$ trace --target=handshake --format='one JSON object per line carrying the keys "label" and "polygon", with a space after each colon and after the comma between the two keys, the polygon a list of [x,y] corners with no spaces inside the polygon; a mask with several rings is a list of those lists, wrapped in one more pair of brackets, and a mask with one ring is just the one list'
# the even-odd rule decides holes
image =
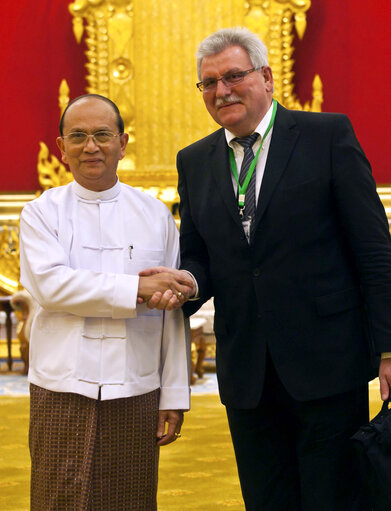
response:
{"label": "handshake", "polygon": [[195,296],[197,292],[197,285],[195,280],[189,272],[161,266],[161,267],[148,268],[139,273],[138,303],[146,303],[149,308],[156,308],[160,310],[172,310],[180,308],[188,299]]}

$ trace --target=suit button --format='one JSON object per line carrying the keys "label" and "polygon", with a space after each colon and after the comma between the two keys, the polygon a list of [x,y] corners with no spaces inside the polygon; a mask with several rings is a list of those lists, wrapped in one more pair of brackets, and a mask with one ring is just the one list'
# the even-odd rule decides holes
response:
{"label": "suit button", "polygon": [[257,277],[260,276],[260,272],[259,268],[255,268],[253,271],[253,276]]}

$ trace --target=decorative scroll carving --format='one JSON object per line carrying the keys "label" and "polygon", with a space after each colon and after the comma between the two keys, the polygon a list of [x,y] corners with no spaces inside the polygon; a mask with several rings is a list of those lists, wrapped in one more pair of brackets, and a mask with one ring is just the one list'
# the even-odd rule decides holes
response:
{"label": "decorative scroll carving", "polygon": [[69,97],[70,90],[68,85],[65,79],[64,78],[61,82],[59,90],[59,98],[60,116],[61,116],[69,102],[70,98]]}
{"label": "decorative scroll carving", "polygon": [[86,67],[88,71],[87,80],[89,84],[87,92],[101,94],[111,98],[118,106],[124,119],[125,131],[130,135],[125,157],[120,163],[120,167],[132,171],[135,167],[135,110],[134,77],[135,73],[134,54],[134,0],[76,0],[68,6],[73,18],[73,26],[76,39],[79,43],[84,32],[84,19],[87,24],[85,28],[87,49],[86,54],[88,60]]}
{"label": "decorative scroll carving", "polygon": [[40,142],[40,151],[38,155],[38,162],[37,166],[38,170],[38,176],[39,182],[43,190],[66,184],[72,181],[73,177],[70,171],[67,171],[66,167],[60,163],[56,156],[50,155],[48,147],[42,142]]}
{"label": "decorative scroll carving", "polygon": [[[204,108],[202,97],[195,87],[196,78],[194,55],[198,44],[205,36],[221,27],[244,25],[260,35],[268,45],[270,62],[275,78],[275,96],[281,103],[290,108],[320,111],[323,98],[320,77],[315,77],[313,100],[302,105],[293,92],[293,31],[303,38],[306,26],[306,12],[311,4],[311,0],[215,0],[211,12],[209,0],[199,0],[196,8],[189,0],[162,2],[152,0],[75,0],[69,7],[73,20],[74,33],[77,41],[85,37],[86,45],[88,91],[109,96],[120,108],[130,140],[126,156],[119,164],[119,177],[123,181],[153,193],[153,188],[176,188],[175,158],[178,149],[209,133],[217,127]],[[55,174],[48,170],[47,176]],[[63,174],[67,183],[69,176]],[[45,187],[50,184],[45,178]],[[53,185],[59,181],[56,176]]]}
{"label": "decorative scroll carving", "polygon": [[311,104],[307,101],[303,106],[293,91],[294,86],[293,79],[294,75],[293,68],[294,60],[292,56],[294,49],[292,45],[294,36],[293,29],[295,28],[299,38],[303,37],[306,27],[306,11],[310,8],[311,0],[248,0],[246,4],[245,25],[251,30],[257,33],[266,44],[269,50],[269,63],[272,69],[275,83],[275,90],[274,97],[287,108],[303,110],[321,111],[321,105],[323,101],[322,84],[320,78],[317,74],[313,83],[313,99]]}
{"label": "decorative scroll carving", "polygon": [[17,290],[19,286],[19,230],[18,225],[2,225],[0,228],[0,289],[5,292],[11,294]]}
{"label": "decorative scroll carving", "polygon": [[[176,190],[177,176],[175,166],[176,152],[181,148],[206,135],[218,127],[207,113],[200,94],[195,86],[197,80],[194,55],[199,43],[205,36],[222,27],[247,26],[265,40],[269,48],[269,58],[276,82],[275,96],[281,103],[290,108],[320,111],[323,98],[321,79],[316,75],[313,84],[313,99],[302,105],[293,92],[293,34],[295,30],[300,38],[305,33],[307,12],[311,4],[311,0],[214,0],[212,5],[210,0],[96,0],[75,0],[69,6],[76,40],[80,42],[84,36],[86,44],[87,92],[103,94],[114,100],[120,108],[130,140],[125,158],[120,162],[118,173],[121,180],[145,191],[162,200],[176,214],[178,199]],[[65,184],[72,180],[72,175],[56,157],[50,155],[47,145],[42,142],[38,157],[39,184],[44,189]],[[18,277],[18,261],[16,255],[4,241],[0,271],[0,289],[14,290]],[[59,90],[59,105],[61,114],[69,101],[70,91],[64,79]],[[2,231],[2,235],[8,240],[10,235]]]}

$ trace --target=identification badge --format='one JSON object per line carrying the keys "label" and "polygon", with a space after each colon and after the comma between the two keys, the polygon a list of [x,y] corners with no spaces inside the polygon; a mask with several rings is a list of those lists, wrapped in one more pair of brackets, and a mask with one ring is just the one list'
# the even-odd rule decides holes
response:
{"label": "identification badge", "polygon": [[245,220],[242,220],[242,224],[245,235],[248,242],[250,245],[250,235],[251,223],[251,219],[246,218]]}

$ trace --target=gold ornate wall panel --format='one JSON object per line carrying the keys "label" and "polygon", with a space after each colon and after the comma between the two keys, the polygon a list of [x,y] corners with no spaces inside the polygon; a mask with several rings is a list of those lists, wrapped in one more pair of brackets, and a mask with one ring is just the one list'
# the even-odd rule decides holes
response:
{"label": "gold ornate wall panel", "polygon": [[236,25],[243,16],[243,2],[235,0],[217,0],[213,2],[213,14],[208,1],[186,1],[158,2],[147,0],[142,4],[146,7],[139,15],[143,17],[137,25],[146,29],[136,35],[137,54],[141,62],[150,62],[135,76],[139,79],[135,86],[138,99],[136,111],[137,125],[137,160],[140,172],[148,178],[154,176],[153,180],[157,184],[161,183],[161,176],[172,185],[176,185],[175,157],[179,149],[204,136],[217,128],[204,107],[202,96],[194,85],[198,80],[196,75],[195,54],[199,42],[207,35],[220,27]]}
{"label": "gold ornate wall panel", "polygon": [[130,0],[77,0],[70,5],[69,9],[73,17],[73,24],[75,37],[79,43],[84,35],[87,48],[86,56],[88,60],[86,67],[88,71],[87,79],[88,83],[87,92],[98,93],[111,98],[118,106],[125,123],[125,130],[129,135],[129,142],[126,157],[122,163],[123,168],[134,171],[135,165],[135,96],[134,89],[135,85],[134,38],[134,2]]}
{"label": "gold ornate wall panel", "polygon": [[19,220],[20,212],[25,203],[34,197],[30,194],[2,194],[0,202],[0,294],[5,293],[10,294],[15,292],[19,286]]}
{"label": "gold ornate wall panel", "polygon": [[293,56],[294,51],[293,42],[295,33],[302,39],[306,29],[306,11],[311,7],[311,0],[247,0],[244,21],[244,25],[260,36],[269,49],[268,59],[273,72],[275,87],[274,97],[287,108],[302,110],[320,111],[323,100],[322,85],[319,75],[315,76],[313,83],[313,94],[312,103],[308,101],[303,105],[294,93],[293,70],[294,61]]}
{"label": "gold ornate wall panel", "polygon": [[[194,85],[197,81],[195,55],[198,44],[205,37],[221,27],[246,26],[260,35],[269,48],[269,60],[275,76],[275,97],[286,107],[320,111],[322,100],[322,87],[319,77],[315,77],[313,98],[302,105],[294,93],[293,44],[295,34],[303,38],[306,25],[306,11],[310,8],[311,0],[193,0],[76,0],[69,4],[69,23],[73,23],[74,34],[77,41],[85,40],[86,46],[87,91],[106,95],[117,103],[124,119],[126,131],[131,135],[125,159],[120,162],[119,175],[121,180],[146,191],[162,200],[173,210],[178,198],[176,189],[177,177],[175,166],[176,154],[179,149],[215,130],[217,126],[206,111],[201,94]],[[17,254],[18,248],[13,235],[17,226],[10,225],[0,231],[1,256],[0,265],[0,290],[10,292],[17,284],[18,269]],[[56,156],[50,154],[46,144],[42,142],[38,158],[39,183],[43,189],[68,183],[73,177]],[[73,95],[64,79],[59,88],[59,116]]]}
{"label": "gold ornate wall panel", "polygon": [[70,7],[74,22],[75,37],[79,40],[86,33],[87,53],[88,91],[107,95],[117,103],[124,117],[126,127],[131,136],[126,158],[119,164],[120,179],[136,186],[151,188],[176,187],[175,157],[178,149],[216,128],[203,107],[202,97],[195,87],[197,81],[194,55],[198,44],[208,34],[220,27],[243,24],[245,8],[243,0],[215,0],[212,13],[209,0],[177,0],[167,1],[145,0],[76,0]]}
{"label": "gold ornate wall panel", "polygon": [[3,291],[7,293],[13,293],[18,289],[19,285],[19,230],[18,225],[10,225],[8,221],[7,224],[0,226],[0,291]]}
{"label": "gold ornate wall panel", "polygon": [[[119,173],[121,180],[144,189],[160,198],[164,195],[169,204],[177,200],[175,160],[179,149],[200,138],[217,128],[204,107],[202,97],[195,85],[197,79],[194,55],[200,40],[221,27],[246,26],[261,36],[269,47],[269,59],[274,72],[276,84],[275,97],[287,107],[320,111],[322,99],[321,83],[318,77],[315,83],[316,93],[314,99],[303,106],[293,92],[293,42],[295,31],[302,38],[306,25],[306,11],[310,8],[311,0],[214,0],[212,10],[210,0],[77,0],[70,4],[75,36],[79,43],[84,36],[87,46],[87,68],[88,91],[107,95],[119,105],[130,140],[125,159],[120,162]],[[60,182],[54,173],[61,173],[65,183],[71,178],[60,168],[53,170],[53,162],[48,163],[49,171],[44,173],[44,147],[40,154],[40,182],[44,189],[50,185],[50,175],[53,175],[53,186]]]}

